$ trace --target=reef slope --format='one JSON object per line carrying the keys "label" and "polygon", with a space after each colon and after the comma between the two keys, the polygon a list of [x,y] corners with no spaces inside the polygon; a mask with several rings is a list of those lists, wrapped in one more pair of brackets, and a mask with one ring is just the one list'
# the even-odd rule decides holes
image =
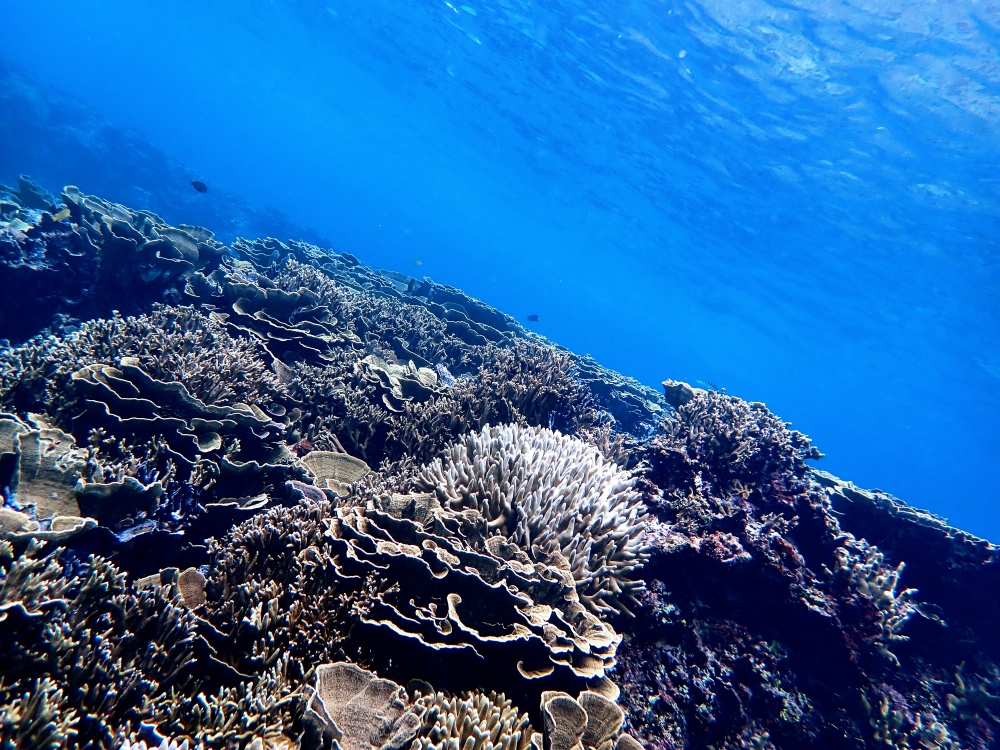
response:
{"label": "reef slope", "polygon": [[819,450],[762,405],[666,379],[662,394],[547,342],[503,313],[446,285],[365,266],[352,256],[299,241],[239,239],[226,246],[201,226],[179,225],[66,187],[58,200],[26,178],[0,191],[0,404],[0,748],[271,747],[658,750],[672,748],[994,748],[1000,709],[998,548],[880,491],[865,491],[815,468]]}

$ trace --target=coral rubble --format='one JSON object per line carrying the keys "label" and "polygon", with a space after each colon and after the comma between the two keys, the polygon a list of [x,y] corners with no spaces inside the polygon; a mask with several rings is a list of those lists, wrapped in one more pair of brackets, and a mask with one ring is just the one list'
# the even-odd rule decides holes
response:
{"label": "coral rubble", "polygon": [[180,225],[66,188],[58,200],[25,177],[16,188],[0,188],[0,277],[14,292],[0,301],[0,640],[0,748],[185,748],[451,750],[658,750],[681,748],[991,748],[1000,732],[999,549],[883,493],[865,491],[814,468],[820,452],[762,405],[668,379],[661,394],[553,345],[482,302],[434,281],[366,268],[355,257],[298,241],[240,239],[225,247],[207,229]]}

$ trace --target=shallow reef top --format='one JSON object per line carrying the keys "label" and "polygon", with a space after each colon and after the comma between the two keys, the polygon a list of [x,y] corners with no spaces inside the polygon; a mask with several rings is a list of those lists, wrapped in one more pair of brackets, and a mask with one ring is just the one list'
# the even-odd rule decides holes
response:
{"label": "shallow reef top", "polygon": [[16,188],[0,187],[0,519],[0,748],[306,748],[448,750],[618,750],[690,748],[991,748],[1000,729],[1000,555],[997,548],[880,491],[866,491],[815,468],[820,451],[761,404],[666,379],[662,394],[553,344],[451,286],[364,266],[355,257],[298,241],[239,239],[227,247],[201,226],[177,225],[67,187],[57,200],[25,176]]}

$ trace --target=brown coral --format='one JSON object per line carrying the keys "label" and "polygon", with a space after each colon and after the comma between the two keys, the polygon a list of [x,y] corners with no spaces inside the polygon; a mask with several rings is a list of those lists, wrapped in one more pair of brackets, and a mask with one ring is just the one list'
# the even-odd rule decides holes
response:
{"label": "brown coral", "polygon": [[406,692],[398,685],[350,663],[323,664],[316,669],[315,686],[311,689],[307,716],[313,726],[324,736],[328,735],[346,750],[370,750],[375,747],[384,750],[402,750],[418,731],[419,718],[412,710],[408,710]]}

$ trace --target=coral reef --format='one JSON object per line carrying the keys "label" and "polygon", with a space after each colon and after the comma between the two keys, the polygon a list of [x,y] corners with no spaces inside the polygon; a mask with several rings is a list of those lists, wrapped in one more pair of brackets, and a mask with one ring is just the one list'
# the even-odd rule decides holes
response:
{"label": "coral reef", "polygon": [[365,750],[376,747],[386,750],[408,747],[412,750],[445,750],[458,747],[486,750],[541,750],[546,747],[556,750],[631,750],[639,744],[632,737],[620,734],[625,713],[614,702],[596,692],[584,691],[576,698],[564,692],[542,693],[540,708],[545,724],[545,734],[534,731],[527,713],[519,713],[517,707],[502,694],[475,691],[458,696],[434,690],[427,682],[413,680],[406,689],[348,661],[318,666],[314,683],[307,691],[308,706],[305,721],[311,732],[304,744],[309,747],[334,744],[349,750]]}
{"label": "coral reef", "polygon": [[452,287],[362,265],[357,258],[300,241],[238,240],[225,247],[207,229],[177,224],[66,188],[58,200],[25,177],[16,188],[0,188],[0,277],[13,292],[0,305],[0,569],[0,749],[501,750],[619,750],[811,748],[992,748],[1000,732],[999,549],[885,493],[857,488],[812,466],[822,454],[762,405],[668,379],[662,394],[561,349]]}
{"label": "coral reef", "polygon": [[7,705],[3,735],[8,728],[18,739],[11,739],[12,747],[62,747],[70,740],[80,747],[90,743],[109,748],[119,729],[137,723],[144,704],[192,678],[194,622],[186,609],[158,588],[137,592],[131,591],[122,574],[100,557],[78,562],[62,551],[42,555],[40,542],[31,541],[24,553],[3,565],[0,592],[3,676],[0,703]]}
{"label": "coral reef", "polygon": [[185,225],[174,228],[149,211],[132,211],[120,205],[82,194],[74,186],[64,189],[60,205],[22,176],[18,190],[2,189],[5,198],[0,216],[0,279],[6,288],[18,288],[33,302],[28,308],[15,302],[13,295],[3,298],[18,306],[0,308],[5,330],[13,340],[23,340],[61,313],[89,318],[119,310],[126,312],[141,311],[157,301],[179,301],[184,277],[193,270],[211,270],[227,251],[207,229]]}
{"label": "coral reef", "polygon": [[423,524],[372,508],[336,507],[322,500],[304,506],[268,511],[234,530],[225,546],[215,546],[208,584],[207,618],[226,636],[235,666],[242,671],[257,670],[282,653],[289,655],[292,672],[303,676],[327,660],[348,656],[376,668],[382,675],[405,682],[422,678],[453,691],[488,683],[531,706],[549,686],[578,690],[601,681],[612,664],[619,636],[579,604],[572,578],[564,568],[529,564],[523,553],[519,561],[511,549],[499,550],[510,558],[474,551],[424,529]]}

